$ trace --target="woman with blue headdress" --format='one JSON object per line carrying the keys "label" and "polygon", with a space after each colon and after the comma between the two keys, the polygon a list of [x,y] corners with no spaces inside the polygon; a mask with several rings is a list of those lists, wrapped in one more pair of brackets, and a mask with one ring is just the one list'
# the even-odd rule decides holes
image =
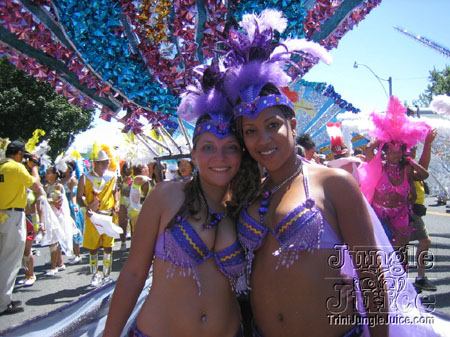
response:
{"label": "woman with blue headdress", "polygon": [[203,71],[202,88],[189,87],[179,107],[179,115],[186,120],[197,118],[193,139],[192,159],[198,171],[192,180],[188,183],[168,181],[158,183],[146,198],[137,222],[129,256],[120,274],[112,300],[103,336],[119,336],[122,331],[142,289],[151,267],[153,268],[151,289],[137,317],[136,326],[129,332],[129,336],[221,336],[225,337],[242,336],[240,311],[235,292],[246,291],[244,252],[238,240],[233,216],[237,213],[236,191],[242,187],[245,176],[240,171],[242,150],[231,126],[231,106],[222,94],[221,75],[216,64]]}
{"label": "woman with blue headdress", "polygon": [[227,45],[230,49],[225,56],[228,69],[225,85],[227,94],[235,105],[233,111],[239,136],[244,144],[244,149],[264,171],[263,180],[257,169],[248,179],[258,186],[253,200],[243,207],[237,226],[239,238],[246,252],[251,305],[253,312],[253,336],[368,336],[435,335],[432,326],[415,324],[413,329],[401,323],[406,321],[418,323],[424,315],[417,297],[381,226],[372,222],[363,197],[355,180],[345,171],[303,163],[297,154],[295,143],[296,129],[295,108],[288,96],[291,79],[285,71],[285,66],[294,64],[289,58],[295,53],[301,58],[305,52],[328,62],[329,58],[325,49],[313,42],[291,38],[275,43],[275,31],[283,32],[287,23],[280,12],[267,9],[259,15],[244,15],[241,25],[245,33],[236,30],[231,32]]}

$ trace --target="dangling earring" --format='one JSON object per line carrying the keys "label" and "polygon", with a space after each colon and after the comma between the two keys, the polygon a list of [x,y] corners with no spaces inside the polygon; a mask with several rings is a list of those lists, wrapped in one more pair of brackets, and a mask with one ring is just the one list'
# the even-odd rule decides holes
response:
{"label": "dangling earring", "polygon": [[194,178],[198,176],[198,172],[199,172],[197,167],[195,167],[192,173],[192,175]]}

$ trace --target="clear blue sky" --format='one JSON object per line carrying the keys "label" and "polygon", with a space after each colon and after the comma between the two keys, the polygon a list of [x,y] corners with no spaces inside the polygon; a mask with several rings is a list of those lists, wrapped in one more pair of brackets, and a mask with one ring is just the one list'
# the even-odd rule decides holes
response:
{"label": "clear blue sky", "polygon": [[[393,84],[393,93],[402,101],[406,101],[410,104],[427,88],[429,73],[432,69],[443,70],[446,65],[450,65],[450,59],[430,48],[395,30],[392,26],[399,26],[416,35],[421,35],[450,49],[450,0],[383,0],[360,24],[342,38],[337,49],[331,51],[334,61],[332,65],[318,64],[303,78],[309,81],[324,82],[333,85],[336,91],[346,100],[362,110],[385,109],[387,102],[387,98],[380,84],[368,69],[361,66],[357,69],[353,68],[354,61],[365,64],[371,68],[379,77],[386,79],[391,75]],[[109,123],[96,118],[95,131],[88,131],[85,135],[77,137],[77,143],[82,143],[82,148],[92,143],[95,138],[100,137],[99,142],[106,136],[111,141],[111,132],[115,133],[122,125],[116,122]],[[382,82],[388,92],[388,85],[387,81]]]}
{"label": "clear blue sky", "polygon": [[[362,110],[384,110],[387,104],[387,98],[380,84],[368,69],[362,66],[355,69],[353,65],[355,61],[369,66],[380,78],[387,79],[391,75],[393,84],[393,94],[398,97],[402,102],[406,101],[410,104],[424,91],[429,83],[429,72],[434,69],[443,70],[446,65],[450,65],[450,59],[417,41],[395,30],[392,26],[398,26],[415,35],[421,35],[445,47],[450,50],[450,0],[383,0],[369,15],[341,39],[337,49],[332,49],[333,65],[318,64],[308,73],[303,78],[308,81],[325,82],[333,85],[336,91],[346,100]],[[388,81],[381,81],[385,87],[388,93]]]}

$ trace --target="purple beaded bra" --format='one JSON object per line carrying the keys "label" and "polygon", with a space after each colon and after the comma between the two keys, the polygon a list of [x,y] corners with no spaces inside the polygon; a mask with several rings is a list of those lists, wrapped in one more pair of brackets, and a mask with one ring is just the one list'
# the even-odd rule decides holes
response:
{"label": "purple beaded bra", "polygon": [[[189,223],[183,211],[184,214],[176,216],[174,225],[166,229],[164,233],[159,236],[156,243],[155,252],[155,257],[171,262],[169,269],[167,271],[167,278],[172,277],[179,266],[179,274],[184,276],[189,275],[196,281],[200,296],[201,292],[201,285],[199,276],[196,268],[209,258],[214,258],[219,269],[229,280],[233,290],[238,293],[247,291],[245,272],[245,257],[244,250],[239,241],[237,240],[230,246],[217,252],[211,252],[201,238]],[[223,214],[214,213],[210,211],[210,223],[204,227],[207,229],[217,226],[223,217]]]}
{"label": "purple beaded bra", "polygon": [[259,216],[259,223],[248,214],[247,207],[242,210],[237,226],[239,239],[246,252],[247,266],[247,274],[251,273],[252,262],[255,256],[254,253],[262,244],[267,234],[270,233],[274,235],[281,247],[272,253],[279,258],[276,269],[281,265],[288,268],[298,259],[300,251],[311,251],[319,248],[322,234],[324,231],[324,219],[319,209],[315,206],[315,202],[309,195],[309,190],[306,175],[302,176],[305,188],[306,200],[300,205],[290,212],[272,229],[264,225],[264,217],[267,212],[270,204],[270,200],[274,193],[283,185],[300,174],[302,165],[294,174],[270,191],[264,191],[262,194],[262,200],[258,210]]}

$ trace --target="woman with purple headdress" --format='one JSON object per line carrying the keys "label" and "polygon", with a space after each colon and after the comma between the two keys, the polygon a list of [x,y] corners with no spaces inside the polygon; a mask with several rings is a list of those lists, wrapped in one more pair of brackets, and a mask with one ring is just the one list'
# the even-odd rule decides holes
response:
{"label": "woman with purple headdress", "polygon": [[231,107],[220,91],[221,76],[214,65],[204,71],[202,81],[202,89],[191,87],[183,98],[178,113],[184,119],[189,120],[198,117],[195,128],[191,155],[198,172],[191,181],[186,183],[169,181],[159,183],[152,190],[144,203],[136,225],[128,258],[120,274],[112,300],[103,336],[119,336],[139,296],[151,266],[153,267],[152,286],[137,318],[136,327],[129,332],[129,336],[150,336],[155,337],[176,336],[219,336],[227,337],[242,336],[240,311],[235,292],[246,291],[244,251],[238,240],[233,217],[237,212],[236,193],[244,184],[245,174],[240,173],[242,150],[231,126]]}
{"label": "woman with purple headdress", "polygon": [[[352,250],[362,246],[357,252],[369,257],[369,251],[376,247],[370,218],[357,184],[347,172],[303,163],[297,155],[295,146],[296,122],[293,104],[283,92],[291,79],[283,70],[283,66],[294,51],[308,52],[329,63],[329,56],[323,48],[312,42],[296,39],[288,39],[273,47],[274,30],[282,31],[287,23],[280,12],[265,9],[260,15],[245,15],[240,26],[248,33],[233,32],[229,45],[234,49],[226,56],[229,69],[225,83],[228,95],[236,104],[233,110],[237,125],[238,133],[254,162],[262,166],[267,174],[254,198],[242,209],[237,226],[239,238],[246,251],[251,292],[251,304],[254,316],[254,336],[360,336],[364,330],[359,317],[356,300],[348,295],[351,288],[346,279],[354,274],[343,275],[342,266],[335,263],[341,247],[346,243]],[[352,271],[372,285],[368,290],[377,296],[368,297],[362,312],[374,319],[386,319],[387,314],[380,309],[387,308],[387,300],[382,287],[383,274],[378,265],[363,258]],[[387,326],[377,325],[371,328],[374,335],[387,335]],[[256,170],[252,179],[256,182],[261,182]],[[347,320],[336,322],[342,317],[352,317]]]}
{"label": "woman with purple headdress", "polygon": [[[323,48],[305,40],[289,39],[275,43],[274,30],[283,31],[287,24],[281,13],[273,10],[265,10],[259,15],[245,15],[240,25],[247,32],[232,31],[229,38],[225,64],[229,67],[225,84],[227,95],[235,104],[233,111],[236,121],[237,132],[244,145],[244,152],[252,156],[253,174],[246,180],[259,188],[252,190],[250,185],[237,225],[239,239],[246,252],[251,307],[253,311],[253,332],[254,336],[372,336],[436,336],[435,330],[446,331],[446,324],[436,317],[431,317],[437,325],[421,324],[432,316],[424,311],[413,287],[396,256],[379,222],[372,222],[365,200],[354,178],[346,171],[302,163],[295,148],[296,124],[294,105],[288,97],[293,94],[286,89],[291,80],[282,67],[291,64],[290,56],[300,50],[328,62],[329,57]],[[261,180],[258,167],[265,169],[265,178]],[[401,322],[410,322],[409,327]]]}
{"label": "woman with purple headdress", "polygon": [[[368,336],[405,335],[404,325],[389,327],[390,319],[419,318],[423,315],[415,304],[416,294],[404,273],[380,225],[373,225],[364,199],[354,178],[346,171],[302,163],[295,148],[296,124],[294,105],[288,98],[291,94],[286,88],[292,80],[282,68],[290,63],[290,56],[301,51],[328,61],[330,57],[322,47],[306,40],[288,39],[275,44],[274,30],[283,31],[287,24],[281,13],[273,10],[265,10],[259,15],[245,15],[240,25],[247,32],[232,31],[228,41],[229,52],[225,56],[228,69],[225,85],[227,95],[235,104],[233,111],[239,136],[243,139],[244,151],[253,158],[253,174],[246,180],[258,189],[248,186],[248,193],[237,224],[238,236],[246,252],[251,307],[253,312],[253,335],[270,337],[311,336]],[[429,326],[414,325],[413,336],[435,335]],[[265,170],[265,178],[261,179],[258,166]]]}

